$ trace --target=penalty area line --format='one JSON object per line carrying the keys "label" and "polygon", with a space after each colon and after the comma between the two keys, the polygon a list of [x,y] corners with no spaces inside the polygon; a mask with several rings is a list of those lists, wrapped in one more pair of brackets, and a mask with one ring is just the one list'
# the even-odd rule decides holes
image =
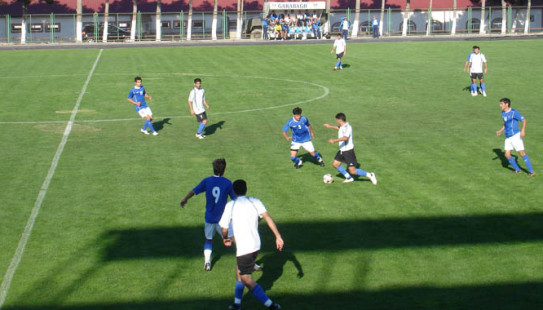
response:
{"label": "penalty area line", "polygon": [[6,298],[14,275],[24,253],[28,241],[32,233],[33,227],[40,210],[48,189],[50,183],[55,173],[59,161],[62,154],[75,121],[75,118],[84,95],[102,54],[103,49],[101,49],[89,73],[77,100],[65,129],[60,143],[54,156],[48,173],[42,185],[31,213],[21,237],[14,255],[7,270],[0,287],[0,308],[1,310]]}

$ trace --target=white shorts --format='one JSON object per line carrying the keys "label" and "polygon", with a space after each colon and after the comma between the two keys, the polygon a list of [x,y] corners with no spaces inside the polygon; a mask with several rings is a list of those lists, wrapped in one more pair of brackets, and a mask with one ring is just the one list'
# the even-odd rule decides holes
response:
{"label": "white shorts", "polygon": [[[215,232],[217,232],[222,239],[222,230],[218,223],[217,224],[213,224],[205,222],[205,236],[207,240],[212,240],[214,236]],[[229,238],[233,236],[232,224],[230,223],[228,230],[228,236]]]}
{"label": "white shorts", "polygon": [[523,141],[520,135],[520,133],[515,134],[515,135],[505,139],[504,149],[507,151],[515,150],[516,151],[522,151],[524,150],[524,146]]}
{"label": "white shorts", "polygon": [[292,142],[291,145],[290,149],[294,151],[298,151],[302,146],[306,151],[310,152],[310,153],[315,151],[314,147],[311,141],[308,141],[306,142],[301,143],[297,142]]}
{"label": "white shorts", "polygon": [[138,114],[143,118],[147,117],[148,116],[152,117],[152,112],[150,108],[148,107],[144,108],[143,108],[139,110],[138,109]]}

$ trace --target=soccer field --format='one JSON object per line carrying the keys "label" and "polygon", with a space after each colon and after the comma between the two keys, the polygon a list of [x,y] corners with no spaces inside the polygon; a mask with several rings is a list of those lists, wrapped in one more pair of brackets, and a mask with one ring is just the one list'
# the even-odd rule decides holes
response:
{"label": "soccer field", "polygon": [[[263,222],[260,229],[263,247],[258,259],[265,271],[253,274],[271,298],[285,309],[533,309],[543,307],[543,176],[528,178],[526,171],[514,175],[503,154],[504,136],[495,136],[502,123],[498,99],[507,96],[527,120],[525,146],[536,173],[543,171],[543,116],[541,90],[543,40],[456,42],[349,43],[343,71],[333,72],[332,44],[286,45],[1,51],[0,150],[0,248],[0,309],[226,309],[233,300],[235,277],[235,254],[215,237],[212,272],[203,271],[203,239],[204,195],[194,196],[183,210],[178,202],[203,178],[213,174],[211,163],[215,158],[227,158],[226,178],[248,180],[248,195],[260,198],[276,222],[286,244],[283,253],[274,249],[273,235]],[[375,172],[379,182],[376,187],[364,177],[348,185],[330,165],[339,146],[326,142],[338,134],[322,125],[335,122],[337,112],[344,112],[353,129],[356,154],[362,169]],[[303,168],[295,170],[289,158],[289,143],[280,135],[295,106],[300,106],[315,130],[314,145],[327,163],[323,169],[302,149]],[[142,76],[159,136],[144,136],[139,132],[143,123],[126,98],[136,75]],[[473,44],[479,44],[490,65],[485,77],[488,97],[470,95],[468,74],[461,71]],[[195,77],[201,77],[209,106],[205,140],[195,139],[197,124],[186,103]],[[247,290],[243,300],[243,309],[265,309]],[[336,182],[324,185],[322,175],[331,172]],[[520,168],[527,167],[515,152]]]}

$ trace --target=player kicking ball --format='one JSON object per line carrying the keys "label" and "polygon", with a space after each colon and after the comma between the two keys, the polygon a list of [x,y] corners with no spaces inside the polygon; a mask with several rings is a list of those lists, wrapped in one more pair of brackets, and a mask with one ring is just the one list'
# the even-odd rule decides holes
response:
{"label": "player kicking ball", "polygon": [[[349,183],[354,181],[353,175],[368,177],[373,184],[377,185],[377,180],[374,172],[367,172],[361,169],[356,168],[358,164],[354,150],[352,128],[348,122],[346,122],[346,117],[344,113],[338,113],[336,116],[336,120],[339,126],[335,126],[327,124],[323,124],[327,128],[338,130],[338,139],[329,139],[329,144],[339,143],[339,149],[332,164],[335,169],[343,175],[345,176],[344,183]],[[348,167],[348,173],[341,164],[346,163]]]}

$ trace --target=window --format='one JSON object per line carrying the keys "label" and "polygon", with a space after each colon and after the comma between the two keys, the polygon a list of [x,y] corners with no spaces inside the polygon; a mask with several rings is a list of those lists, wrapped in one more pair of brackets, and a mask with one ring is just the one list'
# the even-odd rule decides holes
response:
{"label": "window", "polygon": [[[476,18],[472,18],[471,23],[471,28],[472,30],[476,30],[480,29],[480,20]],[[470,21],[466,22],[466,29],[469,29],[469,22]]]}
{"label": "window", "polygon": [[496,18],[492,20],[491,25],[491,30],[497,31],[501,31],[502,23],[502,21],[501,16],[500,18]]}
{"label": "window", "polygon": [[[432,32],[435,31],[442,31],[443,29],[443,23],[440,23],[442,22],[436,20],[432,20],[432,29],[431,27]],[[426,28],[428,25],[428,23],[426,23]]]}
{"label": "window", "polygon": [[372,32],[372,27],[370,22],[368,21],[364,21],[366,22],[362,22],[360,26],[360,30],[361,32],[370,33]]}
{"label": "window", "polygon": [[[413,21],[409,20],[408,23],[408,27],[407,31],[409,32],[413,32],[416,31],[416,25]],[[399,30],[402,31],[403,31],[403,23],[402,21],[399,25]]]}

